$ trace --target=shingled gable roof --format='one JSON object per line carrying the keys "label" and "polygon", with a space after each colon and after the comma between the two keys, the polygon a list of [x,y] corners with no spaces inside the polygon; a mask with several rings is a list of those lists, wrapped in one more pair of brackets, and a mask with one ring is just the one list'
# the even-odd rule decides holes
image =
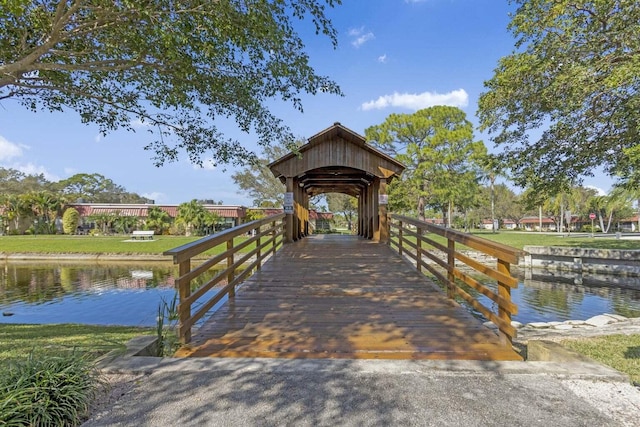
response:
{"label": "shingled gable roof", "polygon": [[[277,177],[298,175],[312,169],[336,166],[348,167],[362,170],[380,178],[388,178],[401,175],[405,168],[403,164],[367,143],[364,137],[336,122],[331,126],[309,138],[307,143],[301,146],[297,152],[292,152],[273,162],[268,165],[272,172]],[[361,155],[356,158],[350,158],[351,162],[347,161],[348,156],[338,159],[339,155],[332,159],[331,154],[314,158],[310,161],[304,161],[305,158],[312,157],[312,153],[317,150],[323,145],[332,143],[338,140],[348,142],[368,154],[370,159],[375,158],[376,162],[367,162]],[[339,165],[335,162],[337,158]]]}

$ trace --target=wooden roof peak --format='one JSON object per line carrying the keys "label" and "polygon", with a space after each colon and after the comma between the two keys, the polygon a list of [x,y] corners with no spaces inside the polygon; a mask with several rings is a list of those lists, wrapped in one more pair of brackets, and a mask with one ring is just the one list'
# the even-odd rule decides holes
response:
{"label": "wooden roof peak", "polygon": [[[268,165],[276,177],[281,176],[283,168],[288,170],[292,169],[286,166],[287,163],[295,162],[311,150],[317,150],[319,146],[326,144],[329,145],[337,140],[345,141],[356,146],[357,148],[366,152],[370,157],[377,158],[379,162],[383,164],[386,170],[392,170],[395,175],[400,175],[405,168],[403,164],[390,156],[367,143],[365,137],[350,129],[344,126],[339,122],[334,122],[333,125],[319,132],[308,139],[306,144],[302,145],[296,152],[291,152]],[[332,166],[340,166],[353,167],[357,169],[362,169],[361,164],[350,164],[348,159],[342,159],[343,161]],[[328,164],[307,164],[307,170],[311,170],[317,167],[328,167]]]}

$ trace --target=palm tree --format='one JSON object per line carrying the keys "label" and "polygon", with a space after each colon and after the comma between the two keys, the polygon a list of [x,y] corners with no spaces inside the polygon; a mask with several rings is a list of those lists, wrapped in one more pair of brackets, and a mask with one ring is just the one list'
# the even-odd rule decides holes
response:
{"label": "palm tree", "polygon": [[29,205],[32,212],[38,222],[38,231],[42,233],[55,233],[55,218],[58,216],[63,204],[62,198],[55,194],[48,191],[38,191],[27,193],[24,197],[25,202]]}
{"label": "palm tree", "polygon": [[145,224],[146,228],[155,230],[156,234],[163,234],[164,230],[170,227],[171,223],[171,216],[167,212],[156,206],[148,208],[147,218]]}
{"label": "palm tree", "polygon": [[193,235],[194,231],[202,224],[206,211],[204,207],[194,198],[192,201],[183,203],[178,206],[178,213],[176,221],[185,225],[185,235],[189,236]]}
{"label": "palm tree", "polygon": [[3,214],[3,218],[7,228],[8,229],[10,223],[13,222],[13,227],[16,232],[20,229],[20,220],[26,215],[30,213],[29,205],[25,202],[25,198],[23,196],[11,195],[5,195],[2,202]]}

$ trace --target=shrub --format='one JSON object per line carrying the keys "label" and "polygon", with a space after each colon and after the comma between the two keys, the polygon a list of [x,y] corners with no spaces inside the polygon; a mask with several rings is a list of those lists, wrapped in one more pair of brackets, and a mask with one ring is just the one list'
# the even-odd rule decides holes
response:
{"label": "shrub", "polygon": [[64,211],[62,220],[63,222],[63,232],[66,234],[75,234],[79,223],[80,216],[78,211],[74,208],[69,208]]}
{"label": "shrub", "polygon": [[88,415],[89,407],[99,389],[101,382],[98,372],[90,361],[76,352],[69,355],[54,357],[37,357],[33,354],[24,360],[5,362],[0,370],[0,425],[58,425],[73,426],[78,425]]}

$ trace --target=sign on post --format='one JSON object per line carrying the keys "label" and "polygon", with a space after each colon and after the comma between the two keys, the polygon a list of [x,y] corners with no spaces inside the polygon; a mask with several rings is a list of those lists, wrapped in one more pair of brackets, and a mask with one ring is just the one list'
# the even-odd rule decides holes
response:
{"label": "sign on post", "polygon": [[285,214],[293,214],[294,200],[294,193],[292,192],[287,192],[285,193],[284,194],[284,206],[283,204]]}

